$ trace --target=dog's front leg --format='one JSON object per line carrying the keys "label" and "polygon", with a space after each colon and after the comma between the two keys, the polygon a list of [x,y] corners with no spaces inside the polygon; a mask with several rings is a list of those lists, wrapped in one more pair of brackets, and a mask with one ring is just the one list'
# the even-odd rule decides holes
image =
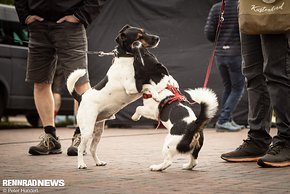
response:
{"label": "dog's front leg", "polygon": [[94,133],[90,148],[90,151],[95,161],[97,167],[98,166],[105,166],[107,163],[103,161],[101,161],[98,157],[96,152],[97,146],[101,138],[102,134],[104,130],[105,121],[100,121],[102,122],[97,122],[95,125]]}
{"label": "dog's front leg", "polygon": [[146,104],[143,106],[139,106],[137,107],[135,112],[131,118],[133,119],[131,120],[138,121],[141,117],[142,116],[149,119],[158,120],[157,116],[156,118],[154,107],[153,109],[152,106],[146,106]]}
{"label": "dog's front leg", "polygon": [[174,87],[179,89],[179,85],[177,81],[170,75],[169,76],[169,84],[173,86]]}
{"label": "dog's front leg", "polygon": [[156,91],[156,87],[150,84],[144,84],[143,87],[142,92],[146,92],[144,93],[149,92],[152,96],[152,98],[156,101],[158,101],[159,95],[157,89]]}
{"label": "dog's front leg", "polygon": [[131,119],[134,121],[136,121],[140,120],[140,119],[142,115],[139,113],[141,112],[140,109],[142,109],[143,106],[138,106],[135,111],[136,112],[132,115]]}

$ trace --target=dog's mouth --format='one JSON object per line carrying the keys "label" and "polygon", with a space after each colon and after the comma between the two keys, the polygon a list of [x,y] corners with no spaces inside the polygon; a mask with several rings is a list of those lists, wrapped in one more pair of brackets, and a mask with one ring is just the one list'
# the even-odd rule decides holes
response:
{"label": "dog's mouth", "polygon": [[142,38],[139,38],[138,42],[139,40],[142,44],[143,48],[156,48],[158,45],[160,41],[160,40],[159,36],[153,35],[146,35],[142,36]]}

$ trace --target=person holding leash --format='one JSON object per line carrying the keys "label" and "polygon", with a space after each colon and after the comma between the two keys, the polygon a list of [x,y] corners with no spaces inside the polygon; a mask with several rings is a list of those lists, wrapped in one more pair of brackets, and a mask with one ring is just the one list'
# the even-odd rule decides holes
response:
{"label": "person holding leash", "polygon": [[[59,139],[56,135],[56,131],[54,119],[54,101],[51,87],[56,68],[55,57],[62,66],[63,73],[66,79],[74,70],[81,68],[87,70],[87,54],[83,51],[87,51],[87,38],[85,29],[99,13],[100,8],[98,0],[71,0],[67,1],[55,0],[48,1],[44,0],[32,1],[34,0],[15,0],[15,5],[18,16],[21,23],[28,26],[29,34],[29,47],[26,77],[26,82],[34,82],[34,99],[36,107],[44,128],[44,134],[41,141],[38,145],[30,147],[29,153],[33,155],[56,154],[62,153],[61,146]],[[82,94],[90,88],[88,74],[79,80],[75,88],[78,94]],[[75,152],[71,155],[77,155],[77,147],[72,145]],[[74,137],[81,137],[75,135],[80,133],[78,129],[75,133]]]}
{"label": "person holding leash", "polygon": [[[238,0],[225,0],[224,15],[224,20],[222,24],[218,30],[220,13],[222,2],[214,4],[209,13],[206,24],[204,28],[204,32],[206,37],[209,41],[213,42],[217,41],[216,43],[215,62],[219,70],[223,84],[224,88],[222,100],[220,113],[216,125],[217,131],[237,132],[245,126],[239,125],[233,120],[232,115],[236,108],[244,92],[245,78],[242,73],[241,63],[242,65],[241,50],[239,30],[238,17],[237,8]],[[217,32],[219,37],[215,41]]]}

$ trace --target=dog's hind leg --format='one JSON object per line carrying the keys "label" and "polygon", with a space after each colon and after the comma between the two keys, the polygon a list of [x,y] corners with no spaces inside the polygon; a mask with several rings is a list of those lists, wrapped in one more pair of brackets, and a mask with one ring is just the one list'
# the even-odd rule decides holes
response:
{"label": "dog's hind leg", "polygon": [[102,134],[104,130],[105,121],[100,121],[102,122],[96,122],[95,126],[94,133],[90,148],[90,151],[95,161],[97,167],[98,166],[105,166],[107,163],[103,161],[101,161],[98,157],[96,152],[97,146],[101,138]]}
{"label": "dog's hind leg", "polygon": [[190,158],[188,163],[184,164],[183,163],[183,168],[181,169],[186,170],[192,170],[192,168],[193,168],[198,164],[197,157],[196,158],[192,155],[194,154],[190,154],[189,156]]}
{"label": "dog's hind leg", "polygon": [[93,106],[82,106],[82,104],[80,104],[77,115],[77,120],[79,127],[81,131],[81,140],[80,144],[78,148],[78,168],[81,169],[86,169],[87,167],[84,161],[84,157],[83,154],[86,148],[88,141],[92,136],[94,129],[95,124],[98,113],[97,111],[87,114],[88,110]]}
{"label": "dog's hind leg", "polygon": [[89,137],[82,135],[81,136],[81,142],[78,148],[78,168],[81,169],[86,169],[87,167],[86,163],[85,165],[83,154],[86,149],[86,146],[88,142],[89,138]]}
{"label": "dog's hind leg", "polygon": [[192,168],[193,168],[198,164],[198,160],[197,160],[199,152],[201,149],[202,148],[204,139],[203,132],[200,132],[199,135],[198,142],[195,146],[191,154],[190,153],[190,158],[188,163],[184,164],[182,169],[187,170],[192,170]]}

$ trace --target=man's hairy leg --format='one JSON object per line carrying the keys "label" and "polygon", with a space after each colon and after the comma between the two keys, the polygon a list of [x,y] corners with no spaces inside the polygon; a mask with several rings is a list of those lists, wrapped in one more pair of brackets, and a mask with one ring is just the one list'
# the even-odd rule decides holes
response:
{"label": "man's hairy leg", "polygon": [[34,98],[35,104],[43,126],[55,126],[54,121],[54,103],[53,94],[51,88],[51,84],[41,83],[35,83],[34,86]]}

